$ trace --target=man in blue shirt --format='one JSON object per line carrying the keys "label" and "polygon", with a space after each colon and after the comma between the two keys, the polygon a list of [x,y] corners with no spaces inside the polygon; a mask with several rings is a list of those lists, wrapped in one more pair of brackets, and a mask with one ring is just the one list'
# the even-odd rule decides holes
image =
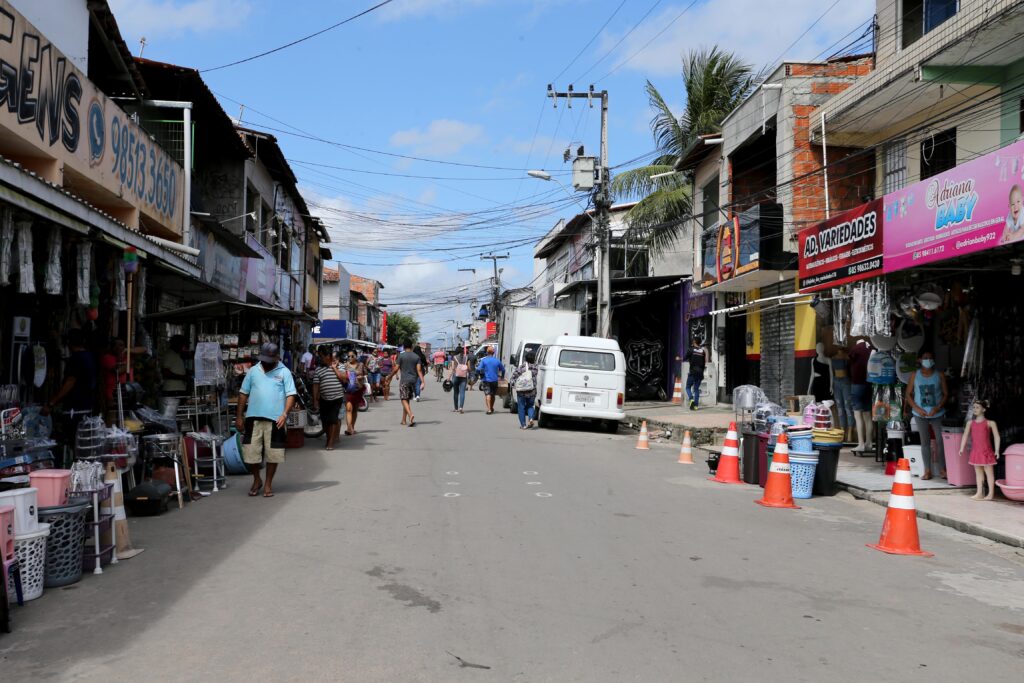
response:
{"label": "man in blue shirt", "polygon": [[[248,495],[257,497],[262,487],[264,497],[273,497],[272,482],[278,465],[284,461],[285,452],[287,415],[296,402],[297,393],[292,374],[281,361],[278,345],[271,343],[264,343],[258,358],[260,362],[247,372],[240,389],[236,420],[238,429],[243,432],[243,442],[242,455],[253,476],[253,483]],[[260,468],[265,455],[267,463],[267,476],[265,484],[260,480]]]}
{"label": "man in blue shirt", "polygon": [[484,392],[486,414],[492,414],[494,410],[494,402],[499,380],[504,377],[505,369],[501,362],[495,355],[495,350],[493,346],[488,346],[486,356],[480,360],[476,368],[482,379],[481,385]]}

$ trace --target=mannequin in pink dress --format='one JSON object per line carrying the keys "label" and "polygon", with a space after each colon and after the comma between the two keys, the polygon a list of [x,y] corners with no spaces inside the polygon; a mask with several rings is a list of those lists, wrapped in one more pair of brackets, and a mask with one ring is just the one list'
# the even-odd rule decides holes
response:
{"label": "mannequin in pink dress", "polygon": [[[969,437],[970,443],[969,463],[975,467],[977,491],[972,500],[994,500],[994,469],[1000,449],[1000,436],[996,422],[984,418],[990,403],[984,400],[976,400],[972,407],[973,418],[965,429],[960,448],[961,456],[966,449]],[[988,495],[983,495],[986,479],[988,487]]]}

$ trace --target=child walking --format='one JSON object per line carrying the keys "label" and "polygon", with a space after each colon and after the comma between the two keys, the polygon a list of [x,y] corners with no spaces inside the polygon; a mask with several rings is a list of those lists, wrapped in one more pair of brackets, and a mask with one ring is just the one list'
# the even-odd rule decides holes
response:
{"label": "child walking", "polygon": [[[976,400],[972,407],[973,418],[964,432],[960,448],[961,456],[966,449],[970,437],[971,448],[968,462],[975,467],[977,491],[972,500],[994,500],[994,469],[1000,449],[1000,436],[996,422],[985,418],[985,414],[991,404],[985,400]],[[988,494],[983,496],[984,486],[987,480]]]}

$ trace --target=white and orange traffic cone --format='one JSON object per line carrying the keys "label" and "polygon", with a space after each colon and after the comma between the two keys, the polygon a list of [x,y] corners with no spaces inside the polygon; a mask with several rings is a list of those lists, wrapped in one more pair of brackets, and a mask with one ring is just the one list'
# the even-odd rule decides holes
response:
{"label": "white and orange traffic cone", "polygon": [[681,377],[677,376],[675,382],[671,403],[674,405],[682,405],[683,399],[683,387]]}
{"label": "white and orange traffic cone", "polygon": [[640,450],[649,450],[649,436],[648,432],[647,421],[643,420],[637,443],[635,449]]}
{"label": "white and orange traffic cone", "polygon": [[730,422],[715,476],[709,479],[718,483],[739,484],[743,483],[739,477],[739,462],[738,439],[735,422]]}
{"label": "white and orange traffic cone", "polygon": [[787,437],[784,433],[779,435],[767,478],[763,497],[755,502],[763,506],[769,507],[799,509],[799,506],[795,505],[792,494],[792,486],[788,450],[788,442]]}
{"label": "white and orange traffic cone", "polygon": [[683,440],[679,455],[678,462],[680,464],[694,464],[692,456],[692,451],[691,434],[689,430],[685,431]]}
{"label": "white and orange traffic cone", "polygon": [[911,555],[930,557],[934,554],[921,550],[920,545],[909,460],[901,457],[897,462],[892,489],[880,538],[877,544],[866,544],[870,547],[890,554]]}

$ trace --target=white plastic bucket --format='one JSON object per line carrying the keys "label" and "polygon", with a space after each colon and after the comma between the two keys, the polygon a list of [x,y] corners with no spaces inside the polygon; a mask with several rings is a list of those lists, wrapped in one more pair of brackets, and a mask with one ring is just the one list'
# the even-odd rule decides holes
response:
{"label": "white plastic bucket", "polygon": [[37,506],[38,492],[37,488],[23,488],[0,492],[0,505],[13,505],[15,509],[14,523],[16,536],[20,536],[37,531],[39,527]]}
{"label": "white plastic bucket", "polygon": [[[17,534],[15,541],[15,553],[19,563],[24,600],[29,601],[39,598],[43,594],[45,575],[45,563],[47,539],[50,533],[50,525],[42,522],[36,531],[26,534]],[[16,596],[15,587],[13,577],[8,578],[8,596],[12,601]]]}

